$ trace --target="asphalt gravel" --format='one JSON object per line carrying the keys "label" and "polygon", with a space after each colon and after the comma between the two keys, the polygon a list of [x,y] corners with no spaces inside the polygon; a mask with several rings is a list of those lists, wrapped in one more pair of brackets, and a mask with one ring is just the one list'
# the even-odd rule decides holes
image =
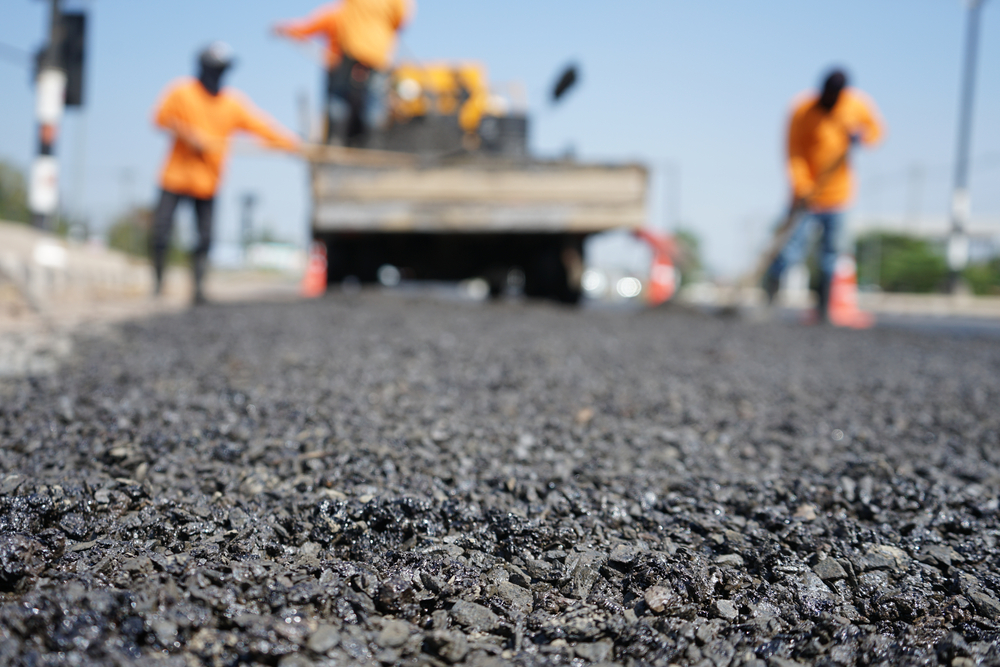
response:
{"label": "asphalt gravel", "polygon": [[1000,523],[1000,341],[892,330],[856,331],[727,320],[671,309],[628,313],[520,303],[474,304],[374,293],[297,303],[213,306],[120,326],[112,336],[76,339],[72,356],[53,374],[2,381],[0,396],[0,665],[501,665],[751,665],[1000,664]]}

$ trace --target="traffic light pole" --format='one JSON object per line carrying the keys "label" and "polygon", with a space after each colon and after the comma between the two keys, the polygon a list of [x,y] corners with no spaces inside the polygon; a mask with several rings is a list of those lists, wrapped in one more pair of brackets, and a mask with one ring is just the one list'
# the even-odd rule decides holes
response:
{"label": "traffic light pole", "polygon": [[36,80],[36,117],[39,129],[38,154],[32,168],[30,178],[29,202],[34,226],[43,229],[50,229],[58,207],[58,164],[55,154],[55,149],[59,126],[65,106],[66,74],[61,66],[59,50],[62,43],[62,30],[60,0],[50,0],[50,11],[49,42],[45,50]]}
{"label": "traffic light pole", "polygon": [[971,205],[968,185],[971,137],[978,45],[980,14],[985,0],[969,0],[969,6],[960,108],[954,185],[951,209],[952,225],[947,248],[947,257],[949,268],[949,288],[952,293],[957,292],[962,271],[966,268],[969,258],[969,242],[967,231],[971,213]]}

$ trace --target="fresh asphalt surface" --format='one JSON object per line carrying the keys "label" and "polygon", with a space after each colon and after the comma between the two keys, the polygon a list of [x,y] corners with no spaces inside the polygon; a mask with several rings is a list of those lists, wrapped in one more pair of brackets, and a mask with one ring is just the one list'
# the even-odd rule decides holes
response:
{"label": "fresh asphalt surface", "polygon": [[994,325],[887,319],[868,332],[718,317],[684,308],[589,305],[581,309],[521,301],[472,303],[454,291],[364,291],[311,301],[215,305],[124,324],[111,336],[77,338],[72,356],[55,372],[0,383],[0,664],[195,665],[653,665],[754,666],[912,664],[961,666],[1000,663],[1000,345]]}
{"label": "fresh asphalt surface", "polygon": [[[983,317],[919,315],[915,314],[882,314],[875,315],[874,328],[880,329],[906,331],[948,338],[983,338],[996,339],[1000,338],[1000,319]],[[806,312],[798,309],[782,309],[774,318],[788,326],[800,326],[808,328],[812,325],[803,324]]]}

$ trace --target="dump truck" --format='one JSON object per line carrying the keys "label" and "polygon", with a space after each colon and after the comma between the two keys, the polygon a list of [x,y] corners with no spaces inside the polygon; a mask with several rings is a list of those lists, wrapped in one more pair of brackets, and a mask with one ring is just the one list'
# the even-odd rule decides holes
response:
{"label": "dump truck", "polygon": [[488,283],[490,295],[498,296],[514,285],[526,295],[573,303],[580,299],[584,243],[589,235],[617,229],[638,230],[646,224],[647,169],[641,164],[585,164],[572,159],[545,160],[532,157],[528,151],[529,118],[486,85],[483,67],[472,64],[403,65],[391,70],[383,98],[385,117],[353,147],[315,146],[310,154],[312,238],[326,248],[328,283],[354,278],[368,284],[390,275],[412,280],[455,281],[480,277]]}

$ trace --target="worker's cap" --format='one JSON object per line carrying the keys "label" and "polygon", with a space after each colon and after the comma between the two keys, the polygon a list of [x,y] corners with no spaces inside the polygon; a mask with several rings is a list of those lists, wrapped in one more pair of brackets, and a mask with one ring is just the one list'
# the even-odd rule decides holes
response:
{"label": "worker's cap", "polygon": [[215,41],[199,53],[199,64],[203,67],[217,69],[226,69],[230,67],[234,64],[234,56],[232,47],[226,43],[221,41]]}

